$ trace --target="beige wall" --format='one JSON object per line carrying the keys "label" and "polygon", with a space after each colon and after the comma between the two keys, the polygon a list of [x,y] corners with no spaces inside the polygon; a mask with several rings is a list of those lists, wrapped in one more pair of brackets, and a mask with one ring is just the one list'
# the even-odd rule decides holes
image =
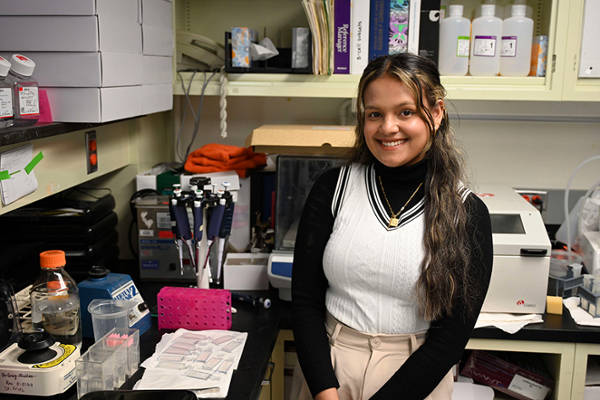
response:
{"label": "beige wall", "polygon": [[[448,105],[457,136],[467,153],[474,183],[504,183],[512,186],[547,189],[564,189],[573,170],[583,161],[589,157],[600,154],[600,104],[596,103],[456,101]],[[299,98],[227,97],[228,137],[221,140],[219,124],[219,98],[210,96],[204,99],[200,128],[191,150],[212,142],[241,146],[253,129],[263,124],[338,124],[339,109],[344,99]],[[573,189],[588,189],[600,176],[600,160],[589,164],[578,173],[572,185]],[[189,110],[180,145],[182,155],[190,140],[193,123]],[[177,96],[179,104],[174,113],[176,124],[180,124],[185,97]],[[192,103],[196,109],[199,103],[199,96],[192,96]],[[510,121],[516,117],[526,121]],[[574,122],[577,118],[587,122]]]}

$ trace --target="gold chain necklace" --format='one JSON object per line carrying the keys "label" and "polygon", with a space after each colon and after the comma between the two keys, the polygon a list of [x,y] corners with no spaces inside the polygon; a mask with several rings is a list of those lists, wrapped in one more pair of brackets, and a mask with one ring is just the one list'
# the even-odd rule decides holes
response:
{"label": "gold chain necklace", "polygon": [[382,192],[389,208],[391,213],[391,217],[387,229],[388,231],[392,227],[398,226],[399,220],[398,218],[403,211],[412,199],[416,194],[422,185],[423,183],[422,181],[417,188],[410,197],[407,201],[402,207],[398,213],[394,213],[391,205],[387,197],[382,183],[380,174],[378,177]]}

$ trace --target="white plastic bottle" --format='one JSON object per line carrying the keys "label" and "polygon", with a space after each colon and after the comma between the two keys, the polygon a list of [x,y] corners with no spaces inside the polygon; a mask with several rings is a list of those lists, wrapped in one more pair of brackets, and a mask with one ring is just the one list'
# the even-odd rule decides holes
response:
{"label": "white plastic bottle", "polygon": [[477,18],[481,17],[483,15],[482,10],[483,5],[493,5],[495,6],[494,15],[499,18],[502,19],[504,14],[504,9],[502,6],[498,5],[496,0],[482,0],[482,4],[478,5],[476,9],[475,10],[474,19]]}
{"label": "white plastic bottle", "polygon": [[37,81],[32,76],[35,68],[35,64],[32,60],[25,56],[20,54],[14,54],[11,58],[11,68],[7,76],[8,81],[12,84],[13,95],[14,123],[15,126],[27,126],[35,124],[39,119],[40,114],[39,99],[39,89]]}
{"label": "white plastic bottle", "polygon": [[467,74],[469,61],[470,29],[471,25],[469,20],[463,17],[463,5],[449,5],[449,15],[440,22],[439,57],[438,64],[438,68],[441,75],[446,75],[463,76]]}
{"label": "white plastic bottle", "polygon": [[494,16],[495,5],[491,4],[482,4],[482,16],[472,21],[471,41],[470,74],[474,76],[494,76],[498,74],[500,69],[500,48],[502,33],[502,20]]}
{"label": "white plastic bottle", "polygon": [[12,83],[6,78],[11,66],[10,62],[2,57],[0,57],[0,129],[12,126],[14,122],[14,116],[12,96]]}
{"label": "white plastic bottle", "polygon": [[533,18],[533,9],[531,6],[527,5],[527,0],[513,0],[512,4],[506,7],[504,7],[504,14],[502,18],[503,20],[511,17],[512,15],[512,5],[518,5],[525,5],[526,7],[526,14],[525,14],[527,18]]}
{"label": "white plastic bottle", "polygon": [[500,72],[501,76],[527,76],[530,71],[531,54],[533,35],[533,20],[526,17],[526,5],[512,5],[512,16],[503,21]]}

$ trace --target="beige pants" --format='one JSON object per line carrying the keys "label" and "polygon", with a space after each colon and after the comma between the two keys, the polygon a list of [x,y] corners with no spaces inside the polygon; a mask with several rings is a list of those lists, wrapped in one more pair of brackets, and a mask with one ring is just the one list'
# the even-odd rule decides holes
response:
{"label": "beige pants", "polygon": [[[340,400],[367,400],[382,387],[416,349],[425,342],[426,333],[398,335],[365,334],[345,326],[327,313],[326,327],[330,342],[331,355],[334,371],[340,385],[338,395]],[[310,400],[312,398],[298,362],[294,371],[290,400]],[[453,376],[451,370],[429,396],[424,400],[451,400],[453,385]]]}

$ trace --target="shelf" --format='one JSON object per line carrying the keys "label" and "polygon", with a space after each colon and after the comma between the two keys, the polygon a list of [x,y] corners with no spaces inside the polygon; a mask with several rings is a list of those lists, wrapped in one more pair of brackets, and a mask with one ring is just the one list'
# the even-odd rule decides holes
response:
{"label": "shelf", "polygon": [[39,139],[55,136],[86,129],[91,129],[109,124],[124,121],[122,120],[103,123],[38,123],[34,125],[25,127],[13,127],[2,129],[0,129],[0,147],[29,141]]}
{"label": "shelf", "polygon": [[[339,75],[325,76],[302,74],[227,74],[227,96],[312,97],[337,98],[351,98],[356,96],[360,75]],[[558,94],[548,90],[546,77],[476,77],[468,76],[460,77],[446,76],[442,78],[442,83],[448,92],[449,100],[516,100],[559,100]],[[206,89],[205,95],[212,96],[219,95],[220,86],[218,73],[213,78]],[[191,86],[190,95],[200,95],[204,79],[202,73],[197,73]],[[181,80],[177,77],[173,90],[175,95],[185,95]],[[182,72],[183,81],[186,91],[193,73],[188,72]]]}

